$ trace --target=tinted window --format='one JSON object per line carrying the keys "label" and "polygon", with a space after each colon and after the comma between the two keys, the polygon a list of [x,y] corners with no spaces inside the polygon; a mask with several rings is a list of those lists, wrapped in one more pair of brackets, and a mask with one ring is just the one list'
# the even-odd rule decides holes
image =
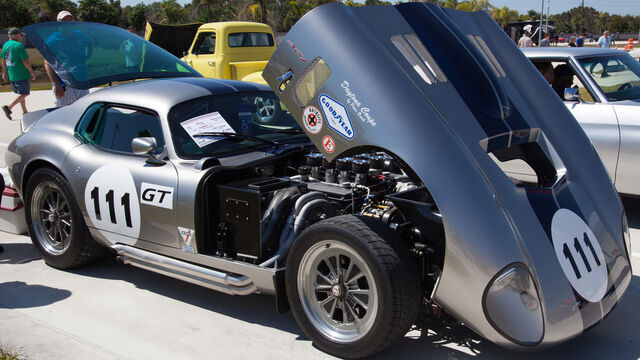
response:
{"label": "tinted window", "polygon": [[614,55],[579,59],[580,63],[610,101],[627,100],[640,98],[640,63],[628,55]]}
{"label": "tinted window", "polygon": [[162,153],[164,146],[164,140],[159,119],[153,114],[137,110],[113,106],[103,108],[98,123],[97,127],[93,135],[93,142],[97,145],[106,149],[123,152],[132,153],[131,143],[134,138],[139,137],[155,137],[158,145],[156,154]]}
{"label": "tinted window", "polygon": [[[169,112],[169,123],[176,152],[181,158],[198,159],[207,156],[218,156],[227,155],[254,150],[258,147],[265,147],[264,143],[246,139],[244,140],[225,138],[209,138],[210,143],[198,145],[193,137],[189,133],[187,129],[191,126],[193,136],[193,121],[201,121],[201,126],[197,127],[201,132],[214,131],[222,131],[254,136],[269,140],[281,142],[292,140],[307,140],[306,134],[302,133],[298,125],[289,112],[272,92],[256,92],[254,93],[237,93],[221,95],[214,95],[193,100],[177,105]],[[213,130],[214,125],[219,128]]]}
{"label": "tinted window", "polygon": [[204,32],[199,34],[197,38],[193,48],[193,52],[197,54],[214,54],[215,50],[215,42],[216,40],[215,33],[211,32]]}
{"label": "tinted window", "polygon": [[102,24],[78,22],[56,22],[42,23],[25,27],[25,31],[46,60],[50,63],[64,82],[75,88],[88,88],[110,82],[139,78],[200,76],[197,72],[168,52],[134,34],[120,28]]}
{"label": "tinted window", "polygon": [[229,35],[228,40],[229,47],[249,47],[274,46],[273,36],[269,33],[247,32],[241,33],[233,33]]}

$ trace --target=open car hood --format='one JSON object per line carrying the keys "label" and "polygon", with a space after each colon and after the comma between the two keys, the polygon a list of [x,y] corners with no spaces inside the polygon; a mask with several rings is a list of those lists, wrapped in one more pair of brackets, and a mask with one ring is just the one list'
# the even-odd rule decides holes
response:
{"label": "open car hood", "polygon": [[[424,185],[434,200],[446,232],[444,264],[433,298],[463,322],[494,341],[501,342],[493,327],[480,317],[486,286],[499,271],[516,262],[531,269],[541,290],[543,306],[551,317],[530,343],[541,341],[541,332],[550,341],[570,336],[569,326],[579,332],[598,322],[617,302],[630,280],[629,255],[623,239],[623,209],[612,183],[584,131],[538,71],[486,12],[467,13],[424,3],[409,3],[392,6],[349,7],[334,3],[317,7],[298,21],[283,40],[263,72],[263,76],[327,160],[377,150],[394,156],[417,185]],[[581,239],[590,231],[606,254],[606,270],[601,254],[597,254],[597,271],[585,264],[580,274],[568,263],[574,259],[562,251],[575,244],[574,239]],[[537,175],[532,183],[511,179],[503,170],[503,162],[524,161]],[[556,299],[565,299],[578,305],[568,311]],[[416,214],[413,223],[428,223],[430,217]],[[578,226],[563,219],[568,213]],[[586,277],[586,273],[597,274],[598,279]],[[597,305],[583,306],[586,300]]]}
{"label": "open car hood", "polygon": [[165,77],[202,77],[198,72],[163,49],[124,29],[104,24],[71,21],[73,22],[52,22],[29,25],[22,29],[65,84],[75,88],[85,89],[113,82],[146,78]]}

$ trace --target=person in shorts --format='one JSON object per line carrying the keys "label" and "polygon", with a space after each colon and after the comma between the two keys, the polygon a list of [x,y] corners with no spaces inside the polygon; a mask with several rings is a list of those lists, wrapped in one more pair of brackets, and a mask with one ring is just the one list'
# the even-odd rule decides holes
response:
{"label": "person in shorts", "polygon": [[29,62],[25,46],[22,43],[22,32],[16,28],[12,28],[8,31],[9,39],[3,46],[0,55],[2,59],[2,79],[5,81],[10,80],[12,89],[18,96],[11,104],[2,106],[2,109],[8,119],[11,120],[12,108],[20,102],[23,114],[27,113],[25,98],[30,94],[30,80],[35,80],[34,72]]}

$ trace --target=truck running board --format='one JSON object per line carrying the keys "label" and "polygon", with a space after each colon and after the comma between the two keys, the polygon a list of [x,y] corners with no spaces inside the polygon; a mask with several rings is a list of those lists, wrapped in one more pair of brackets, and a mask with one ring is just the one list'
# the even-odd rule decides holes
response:
{"label": "truck running board", "polygon": [[258,289],[250,277],[242,275],[233,274],[196,265],[129,246],[120,244],[117,244],[110,247],[118,253],[118,261],[178,279],[225,293],[233,295],[248,295],[258,291]]}

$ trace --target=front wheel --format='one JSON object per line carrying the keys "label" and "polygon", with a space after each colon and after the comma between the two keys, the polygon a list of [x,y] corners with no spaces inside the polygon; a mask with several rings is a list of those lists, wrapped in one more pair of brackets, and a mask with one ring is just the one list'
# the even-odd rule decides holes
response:
{"label": "front wheel", "polygon": [[380,351],[401,337],[409,330],[419,311],[420,291],[418,276],[414,260],[410,256],[405,244],[383,225],[374,220],[347,215],[328,219],[313,225],[303,232],[293,245],[288,257],[286,283],[288,299],[297,322],[308,337],[322,350],[341,357],[354,358],[367,356]]}
{"label": "front wheel", "polygon": [[103,253],[104,249],[92,239],[80,212],[67,181],[57,172],[49,168],[42,168],[35,171],[29,179],[25,193],[25,211],[27,224],[32,242],[39,251],[47,264],[53,267],[61,269],[67,269],[79,266],[97,258]]}

